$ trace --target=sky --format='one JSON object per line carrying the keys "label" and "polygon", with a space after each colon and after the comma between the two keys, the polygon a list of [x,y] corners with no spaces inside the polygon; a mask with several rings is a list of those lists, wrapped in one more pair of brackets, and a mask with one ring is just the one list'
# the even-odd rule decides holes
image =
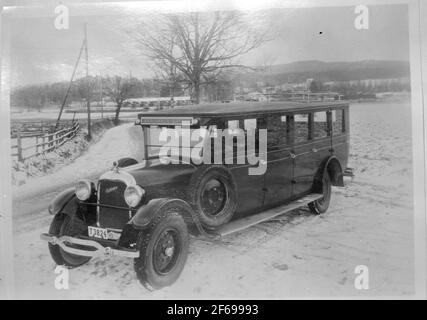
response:
{"label": "sky", "polygon": [[[108,11],[99,6],[88,13],[87,8],[72,10],[69,30],[57,30],[54,25],[53,10],[48,14],[41,14],[36,10],[27,10],[13,9],[7,10],[2,14],[7,16],[5,29],[10,31],[8,47],[10,58],[10,82],[12,87],[38,83],[50,83],[58,81],[69,80],[83,39],[83,25],[86,20],[88,28],[89,70],[90,75],[132,75],[141,78],[150,78],[154,74],[139,45],[134,39],[141,22],[148,23],[157,17],[157,13],[148,12],[134,3],[128,6],[122,3],[114,8],[106,5]],[[280,64],[306,60],[339,61],[380,60],[402,60],[409,61],[409,42],[408,11],[406,5],[388,5],[384,6],[369,6],[369,30],[357,30],[354,26],[355,15],[353,7],[276,9],[263,11],[264,21],[271,26],[270,40],[251,52],[240,58],[240,62],[252,66],[267,64]],[[85,75],[84,62],[77,69],[77,77]],[[249,18],[247,23],[254,23],[259,20]],[[250,18],[252,13],[247,13]]]}

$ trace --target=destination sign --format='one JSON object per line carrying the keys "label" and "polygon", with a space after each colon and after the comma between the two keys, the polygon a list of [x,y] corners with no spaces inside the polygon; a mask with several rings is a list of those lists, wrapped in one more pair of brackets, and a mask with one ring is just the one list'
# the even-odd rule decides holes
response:
{"label": "destination sign", "polygon": [[191,117],[141,117],[140,120],[140,124],[143,125],[182,125],[186,124],[188,125],[192,125],[197,123],[197,120]]}

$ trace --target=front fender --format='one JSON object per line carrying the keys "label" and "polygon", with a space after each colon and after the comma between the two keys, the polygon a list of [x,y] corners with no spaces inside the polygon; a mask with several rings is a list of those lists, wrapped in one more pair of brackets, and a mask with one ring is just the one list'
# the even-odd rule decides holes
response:
{"label": "front fender", "polygon": [[75,196],[75,192],[74,188],[68,188],[63,191],[56,196],[49,205],[48,210],[51,215],[55,215],[59,213],[65,213],[69,215],[74,214],[76,211],[78,205],[77,200]]}
{"label": "front fender", "polygon": [[147,227],[160,211],[163,206],[171,199],[161,198],[151,200],[146,204],[139,208],[136,213],[133,217],[124,227],[122,231],[121,236],[119,240],[119,245],[123,247],[130,247],[130,245],[137,242],[138,233],[142,230]]}
{"label": "front fender", "polygon": [[152,220],[157,214],[161,208],[169,199],[165,198],[156,198],[158,199],[153,199],[151,200],[145,205],[138,209],[138,210],[134,216],[128,223],[133,225],[137,228],[143,228],[149,225],[149,224]]}
{"label": "front fender", "polygon": [[184,201],[180,199],[165,198],[151,199],[147,204],[138,209],[138,210],[132,219],[127,223],[134,226],[135,228],[140,229],[147,227],[154,218],[160,213],[162,209],[170,206],[174,206],[179,213],[186,219],[193,220],[192,210],[191,206]]}
{"label": "front fender", "polygon": [[135,243],[139,232],[144,231],[156,217],[162,214],[162,212],[171,210],[181,215],[187,225],[189,233],[195,236],[203,236],[209,239],[215,238],[219,235],[214,234],[210,234],[205,231],[201,225],[197,215],[189,204],[185,201],[181,199],[171,198],[158,198],[151,200],[145,205],[138,209],[136,213],[130,221],[125,225],[120,239],[119,244],[125,247]]}

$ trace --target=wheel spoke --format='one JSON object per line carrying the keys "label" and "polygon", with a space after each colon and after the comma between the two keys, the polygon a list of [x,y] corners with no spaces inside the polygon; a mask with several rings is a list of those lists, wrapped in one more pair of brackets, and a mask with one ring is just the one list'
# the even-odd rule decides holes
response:
{"label": "wheel spoke", "polygon": [[176,258],[177,254],[176,247],[176,236],[177,236],[176,232],[170,229],[171,230],[165,230],[159,237],[154,249],[154,267],[158,273],[163,274],[169,272],[174,265]]}

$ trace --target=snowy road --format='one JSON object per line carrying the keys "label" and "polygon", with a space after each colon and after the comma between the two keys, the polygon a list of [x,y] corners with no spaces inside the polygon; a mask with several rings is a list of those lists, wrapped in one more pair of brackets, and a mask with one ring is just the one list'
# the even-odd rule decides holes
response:
{"label": "snowy road", "polygon": [[[362,104],[351,107],[351,156],[349,166],[356,168],[356,177],[343,188],[334,188],[331,206],[326,214],[319,216],[312,215],[306,210],[299,210],[225,238],[220,242],[192,241],[186,266],[179,280],[171,287],[155,292],[148,292],[137,281],[131,260],[116,258],[110,260],[94,259],[86,265],[70,272],[70,289],[58,291],[54,288],[55,266],[49,256],[46,244],[39,239],[39,233],[47,231],[50,220],[45,208],[50,198],[58,191],[61,183],[96,174],[109,166],[117,157],[128,156],[133,147],[129,143],[129,127],[123,126],[112,129],[84,155],[71,165],[55,174],[56,185],[50,186],[42,181],[21,189],[21,197],[14,197],[15,266],[18,297],[23,298],[85,299],[114,298],[147,299],[176,298],[271,298],[327,296],[375,296],[411,294],[414,290],[412,183],[410,111],[409,102],[396,104]],[[370,283],[369,290],[358,290],[354,288],[355,268],[358,264],[369,267]],[[50,193],[33,192],[35,186],[50,187]],[[387,114],[387,118],[380,118],[380,114]],[[85,170],[80,168],[85,163]],[[30,197],[24,201],[26,195]]]}

